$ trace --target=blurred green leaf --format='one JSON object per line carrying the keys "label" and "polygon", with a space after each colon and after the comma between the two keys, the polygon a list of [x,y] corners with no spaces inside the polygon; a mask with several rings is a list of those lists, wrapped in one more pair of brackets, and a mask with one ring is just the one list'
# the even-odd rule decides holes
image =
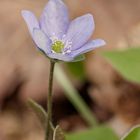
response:
{"label": "blurred green leaf", "polygon": [[70,63],[66,63],[67,66],[69,71],[77,78],[81,80],[84,80],[85,76],[84,68],[83,61],[78,61],[80,62]]}
{"label": "blurred green leaf", "polygon": [[74,87],[73,85],[66,75],[62,68],[58,65],[56,65],[55,70],[55,71],[54,75],[59,84],[64,90],[66,92],[64,92],[66,96],[75,108],[80,114],[82,118],[86,121],[88,125],[92,126],[96,126],[98,123],[97,119],[96,118],[93,113],[85,102]]}
{"label": "blurred green leaf", "polygon": [[63,132],[63,131],[60,126],[56,126],[55,131],[54,129],[53,140],[65,140],[65,136]]}
{"label": "blurred green leaf", "polygon": [[121,75],[128,80],[135,82],[139,82],[140,84],[140,48],[130,48],[128,49],[123,50],[119,51],[117,50],[111,51],[107,51],[103,52],[103,57],[104,55],[106,59],[107,58],[118,72],[120,72]]}
{"label": "blurred green leaf", "polygon": [[140,140],[140,126],[136,126],[138,127],[135,127],[123,138],[120,140]]}
{"label": "blurred green leaf", "polygon": [[113,131],[109,128],[105,126],[100,126],[102,127],[98,127],[88,130],[76,133],[67,135],[66,139],[69,140],[119,140],[119,139]]}

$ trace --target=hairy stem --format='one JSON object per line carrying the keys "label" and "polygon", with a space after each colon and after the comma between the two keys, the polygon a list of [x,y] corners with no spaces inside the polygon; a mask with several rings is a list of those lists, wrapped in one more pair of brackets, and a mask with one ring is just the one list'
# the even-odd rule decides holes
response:
{"label": "hairy stem", "polygon": [[49,80],[48,93],[47,102],[47,106],[48,116],[46,126],[46,131],[45,140],[49,140],[50,129],[50,125],[49,124],[52,120],[52,94],[53,82],[53,78],[54,70],[55,62],[51,60],[50,61],[50,71]]}

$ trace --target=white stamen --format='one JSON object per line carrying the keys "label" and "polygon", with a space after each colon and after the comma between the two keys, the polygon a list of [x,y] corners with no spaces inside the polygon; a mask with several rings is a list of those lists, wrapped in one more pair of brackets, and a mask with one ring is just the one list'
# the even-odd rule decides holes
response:
{"label": "white stamen", "polygon": [[62,37],[63,40],[66,36],[65,33]]}
{"label": "white stamen", "polygon": [[56,36],[54,36],[50,37],[50,38],[52,42],[53,43],[54,43],[59,40]]}

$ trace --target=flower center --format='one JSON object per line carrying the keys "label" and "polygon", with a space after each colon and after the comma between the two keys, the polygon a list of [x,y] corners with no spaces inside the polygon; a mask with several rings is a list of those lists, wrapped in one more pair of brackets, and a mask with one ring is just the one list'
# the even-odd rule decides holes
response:
{"label": "flower center", "polygon": [[63,42],[61,41],[56,41],[51,45],[53,46],[51,46],[53,51],[57,53],[62,53],[65,46]]}
{"label": "flower center", "polygon": [[63,34],[62,39],[59,39],[55,34],[54,32],[54,36],[53,34],[50,38],[51,42],[52,40],[51,50],[52,48],[52,53],[58,53],[67,54],[71,53],[72,42],[68,40],[65,39],[66,35],[64,35]]}

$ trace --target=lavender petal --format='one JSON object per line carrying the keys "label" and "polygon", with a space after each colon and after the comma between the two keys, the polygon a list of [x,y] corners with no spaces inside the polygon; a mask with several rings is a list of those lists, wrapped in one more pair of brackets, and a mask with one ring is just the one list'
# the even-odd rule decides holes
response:
{"label": "lavender petal", "polygon": [[54,35],[59,38],[63,38],[61,37],[65,34],[69,24],[69,20],[68,11],[66,5],[61,1],[63,0],[49,0],[49,1],[44,10],[41,17],[40,21],[40,25],[42,29],[46,34],[49,37],[54,36]]}
{"label": "lavender petal", "polygon": [[68,40],[72,42],[72,50],[75,50],[84,45],[90,38],[93,32],[94,28],[94,20],[92,15],[90,14],[86,14],[86,15],[79,17],[75,19],[71,22],[66,35],[66,40]]}
{"label": "lavender petal", "polygon": [[82,54],[86,53],[93,50],[97,48],[105,45],[106,44],[104,40],[100,39],[95,39],[97,40],[93,40],[89,42],[83,46],[79,49],[76,50],[72,52],[72,56],[75,57]]}
{"label": "lavender petal", "polygon": [[68,62],[72,61],[74,58],[70,56],[58,53],[52,53],[48,55],[49,57],[55,59]]}
{"label": "lavender petal", "polygon": [[51,51],[50,45],[50,41],[43,31],[39,30],[41,29],[34,28],[33,33],[33,39],[36,44],[38,48],[45,52],[47,54],[49,54]]}
{"label": "lavender petal", "polygon": [[33,37],[33,29],[35,28],[39,28],[39,24],[34,14],[30,11],[26,10],[22,10],[22,12],[21,12],[24,19],[28,27],[30,33]]}

